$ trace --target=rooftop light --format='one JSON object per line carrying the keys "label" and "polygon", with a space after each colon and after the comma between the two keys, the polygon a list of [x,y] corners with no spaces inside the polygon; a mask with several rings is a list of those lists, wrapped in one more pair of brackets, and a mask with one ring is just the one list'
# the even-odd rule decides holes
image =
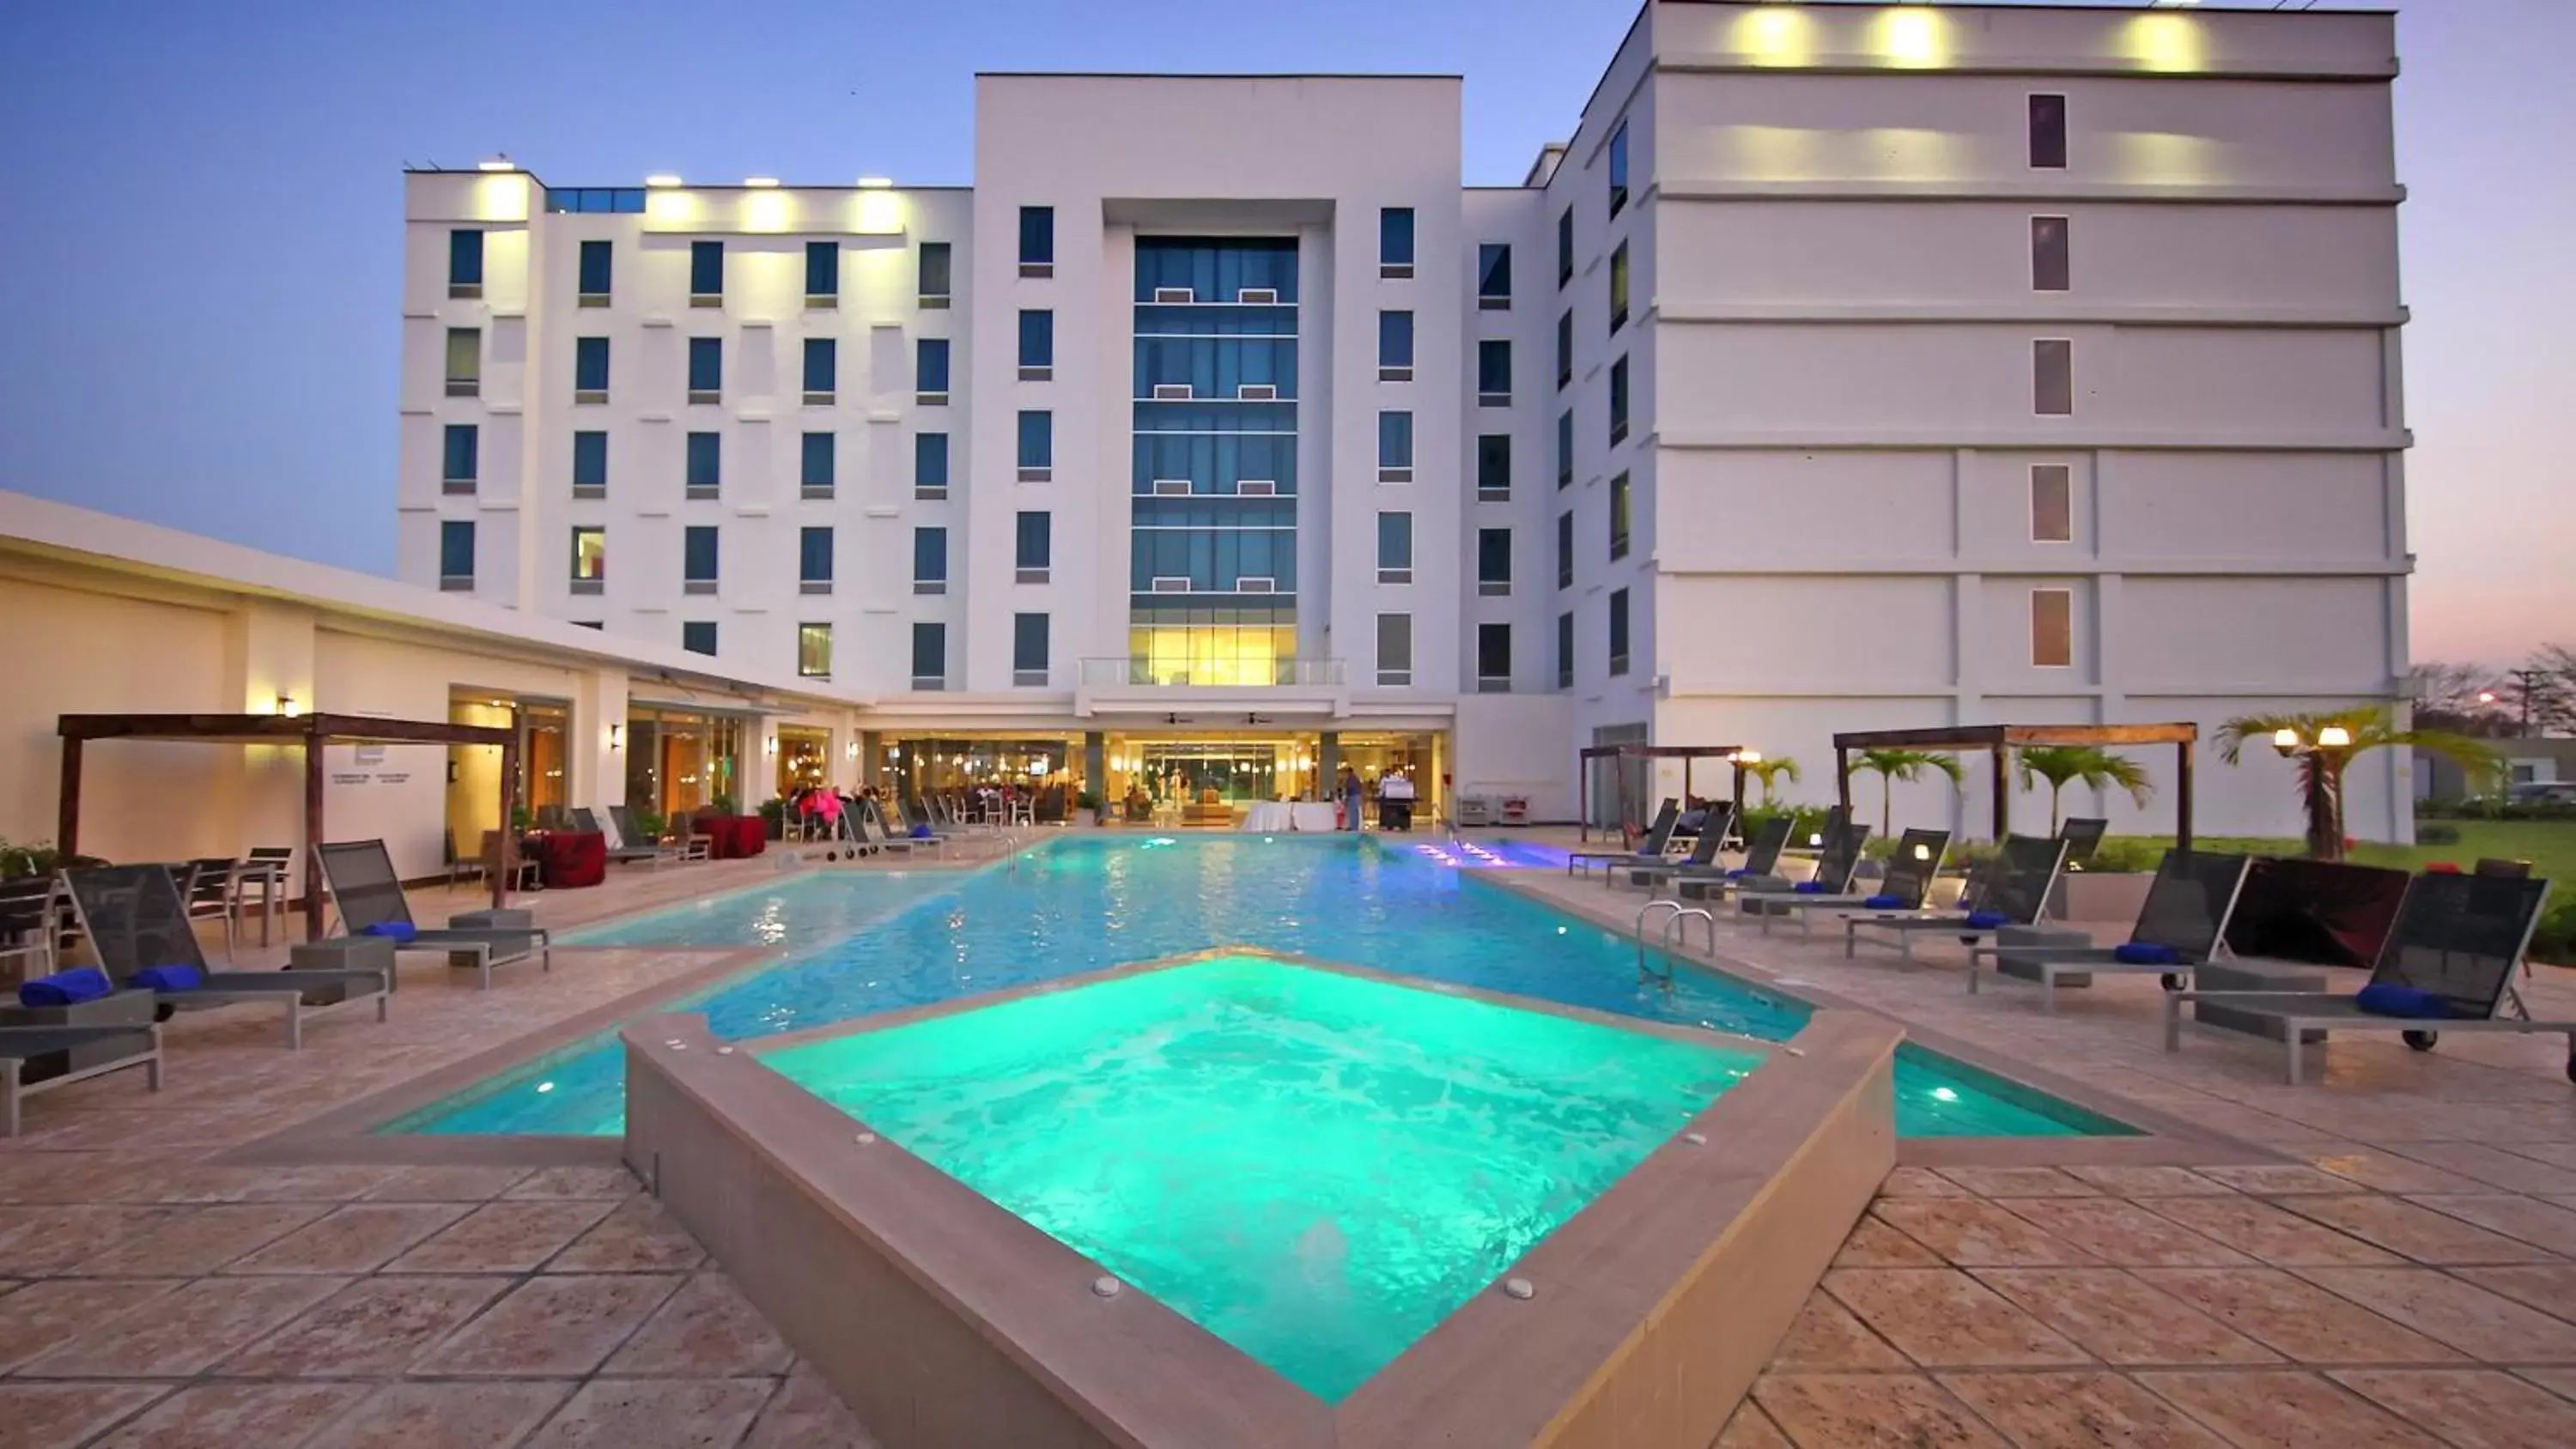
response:
{"label": "rooftop light", "polygon": [[518,165],[503,155],[478,162],[478,170],[490,172],[506,172],[519,170]]}
{"label": "rooftop light", "polygon": [[857,186],[864,189],[880,189],[891,188],[894,184],[892,178],[881,176],[862,176],[857,179]]}
{"label": "rooftop light", "polygon": [[780,184],[777,178],[765,176],[755,176],[746,178],[742,185],[752,188],[776,188]]}
{"label": "rooftop light", "polygon": [[681,176],[669,173],[654,173],[645,177],[645,186],[655,188],[664,188],[677,187],[683,184]]}

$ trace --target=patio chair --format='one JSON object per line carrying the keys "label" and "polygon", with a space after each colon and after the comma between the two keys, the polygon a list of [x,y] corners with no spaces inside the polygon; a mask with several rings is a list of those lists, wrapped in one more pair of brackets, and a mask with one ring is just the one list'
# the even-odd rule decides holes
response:
{"label": "patio chair", "polygon": [[1587,875],[1595,865],[1605,865],[1613,869],[1660,864],[1666,859],[1664,853],[1679,816],[1679,803],[1676,797],[1665,797],[1636,849],[1574,851],[1567,855],[1568,874],[1575,874],[1578,868]]}
{"label": "patio chair", "polygon": [[442,831],[442,849],[448,884],[451,889],[464,877],[484,877],[488,868],[481,857],[466,857],[458,851],[454,829],[450,827]]}
{"label": "patio chair", "polygon": [[1849,842],[1847,854],[1837,855],[1830,849],[1820,858],[1816,878],[1783,891],[1745,892],[1739,895],[1739,917],[1751,916],[1759,920],[1762,934],[1768,935],[1773,921],[1794,917],[1800,922],[1802,938],[1810,938],[1819,911],[1916,911],[1922,908],[1947,853],[1950,831],[1910,828],[1902,833],[1874,893],[1853,888],[1868,827],[1846,827],[1842,838]]}
{"label": "patio chair", "polygon": [[247,914],[254,884],[260,889],[262,946],[270,944],[272,930],[283,914],[291,895],[291,872],[294,849],[290,847],[253,847],[234,876],[234,897],[236,914]]}
{"label": "patio chair", "polygon": [[1628,884],[1650,888],[1678,873],[1693,872],[1705,873],[1715,868],[1718,857],[1733,827],[1733,812],[1730,806],[1722,815],[1713,809],[1704,817],[1690,854],[1678,860],[1663,860],[1647,865],[1615,868],[1605,873],[1605,881],[1615,886],[1624,877]]}
{"label": "patio chair", "polygon": [[2065,819],[2056,837],[2066,845],[2063,869],[2083,870],[2088,867],[2096,854],[2107,832],[2108,820],[2099,818],[2076,817]]}
{"label": "patio chair", "polygon": [[209,971],[195,934],[194,920],[168,868],[156,864],[73,869],[64,873],[66,888],[100,967],[121,987],[152,991],[164,1019],[173,1012],[243,1004],[269,1004],[284,1008],[287,1046],[299,1049],[305,1010],[373,999],[378,1021],[388,1019],[389,972],[363,969]]}
{"label": "patio chair", "polygon": [[435,952],[471,960],[478,970],[480,989],[490,989],[492,968],[537,956],[544,971],[550,971],[550,938],[544,929],[422,929],[414,922],[403,886],[381,838],[362,841],[323,844],[316,848],[326,883],[344,933],[381,935],[393,941],[396,952]]}
{"label": "patio chair", "polygon": [[1924,911],[1912,914],[1856,914],[1846,918],[1846,958],[1854,958],[1865,932],[1876,938],[1875,944],[1894,944],[1901,958],[1909,959],[1916,936],[1929,932],[1957,934],[1963,943],[1971,946],[2005,926],[2031,926],[2041,917],[2071,846],[2063,834],[2053,837],[2009,836],[1995,855],[1973,872],[1961,897],[1959,911]]}
{"label": "patio chair", "polygon": [[1768,819],[1747,844],[1740,866],[1725,869],[1713,864],[1703,869],[1684,869],[1669,871],[1666,878],[1677,900],[1717,901],[1750,883],[1758,883],[1757,888],[1789,884],[1774,873],[1794,829],[1794,820],[1786,814]]}
{"label": "patio chair", "polygon": [[623,831],[612,832],[603,830],[595,812],[587,807],[575,807],[569,812],[574,828],[580,831],[600,834],[610,842],[607,857],[610,863],[645,861],[657,867],[667,857],[663,847],[637,844],[625,840]]}
{"label": "patio chair", "polygon": [[[508,859],[508,886],[515,891],[534,891],[542,887],[542,863],[536,856],[514,848]],[[499,876],[503,870],[503,831],[485,830],[481,845],[481,873],[486,880]]]}
{"label": "patio chair", "polygon": [[2000,942],[1971,949],[1967,986],[1972,995],[1980,990],[1980,964],[1992,959],[1998,972],[2036,980],[2043,989],[2043,1011],[2053,1013],[2056,988],[2061,980],[2101,974],[2158,974],[2174,987],[2219,950],[2251,863],[2251,856],[2169,849],[2151,883],[2127,942],[2112,947]]}
{"label": "patio chair", "polygon": [[221,918],[225,933],[225,959],[230,963],[238,947],[239,929],[236,884],[239,862],[235,857],[193,859],[187,863],[187,872],[180,886],[187,916],[192,919]]}
{"label": "patio chair", "polygon": [[2576,1020],[2534,1020],[2513,983],[2544,908],[2551,884],[2542,879],[2426,873],[2411,880],[2394,925],[2381,943],[2369,984],[2355,993],[2202,991],[2169,987],[2164,996],[2164,1046],[2168,1053],[2179,1052],[2184,1004],[2221,1004],[2236,1014],[2277,1023],[2286,1047],[2286,1081],[2293,1086],[2302,1083],[2302,1045],[2332,1032],[2395,1031],[2415,1051],[2431,1051],[2444,1030],[2560,1034],[2568,1040],[2567,1076],[2576,1082]]}
{"label": "patio chair", "polygon": [[47,874],[0,881],[0,961],[20,961],[20,977],[47,974],[55,969],[58,939],[57,911],[58,887],[54,874]]}
{"label": "patio chair", "polygon": [[148,1091],[158,1093],[163,1086],[163,1059],[160,1027],[154,1022],[68,1027],[42,1026],[0,1026],[0,1137],[15,1138],[22,1130],[25,1097],[137,1065],[146,1069]]}

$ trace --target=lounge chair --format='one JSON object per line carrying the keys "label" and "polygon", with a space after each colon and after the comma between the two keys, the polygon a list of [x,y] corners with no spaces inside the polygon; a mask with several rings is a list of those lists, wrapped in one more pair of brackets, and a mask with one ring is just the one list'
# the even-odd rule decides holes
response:
{"label": "lounge chair", "polygon": [[126,1068],[142,1065],[146,1070],[148,1091],[159,1093],[163,1083],[163,1059],[160,1026],[148,1022],[98,1026],[0,1026],[0,1137],[16,1138],[22,1127],[22,1103],[25,1097]]}
{"label": "lounge chair", "polygon": [[[284,1009],[287,1046],[300,1047],[305,1010],[373,999],[378,1021],[386,1020],[391,983],[387,972],[365,969],[209,971],[187,904],[168,868],[156,864],[73,869],[63,873],[69,896],[100,967],[119,986],[152,991],[165,1018],[170,1012],[263,1002]],[[171,968],[183,968],[197,983],[187,987],[161,975]]]}
{"label": "lounge chair", "polygon": [[1635,849],[1574,851],[1567,855],[1568,874],[1580,872],[1588,874],[1597,864],[1614,869],[1656,865],[1664,862],[1667,845],[1678,821],[1679,803],[1675,797],[1666,797]]}
{"label": "lounge chair", "polygon": [[610,817],[616,828],[619,839],[630,847],[650,847],[657,851],[660,859],[681,861],[710,859],[712,854],[712,838],[691,831],[680,836],[676,842],[665,842],[648,837],[636,824],[630,806],[619,804],[608,807]]}
{"label": "lounge chair", "polygon": [[1825,830],[1812,838],[1819,843],[1812,874],[1807,881],[1792,881],[1782,877],[1746,877],[1733,883],[1738,908],[1734,918],[1739,925],[1745,916],[1768,915],[1767,902],[1775,898],[1802,895],[1846,895],[1861,862],[1869,827],[1849,824],[1838,810],[1829,815]]}
{"label": "lounge chair", "polygon": [[1689,854],[1679,860],[1663,860],[1649,865],[1615,868],[1606,873],[1605,879],[1614,886],[1624,877],[1628,884],[1651,888],[1679,873],[1707,873],[1717,868],[1717,859],[1733,827],[1733,812],[1731,807],[1722,813],[1712,811],[1705,817]]}
{"label": "lounge chair", "polygon": [[23,958],[20,976],[45,975],[53,970],[58,940],[57,904],[59,887],[53,874],[0,881],[0,962]]}
{"label": "lounge chair", "polygon": [[2562,1034],[2569,1043],[2567,1076],[2576,1081],[2576,1020],[2535,1021],[2512,983],[2547,900],[2550,882],[2538,879],[2428,873],[2414,877],[2373,965],[2370,985],[2352,994],[2316,992],[2224,992],[2169,988],[2164,997],[2165,1051],[2179,1052],[2184,1004],[2220,1004],[2239,1015],[2278,1024],[2286,1049],[2286,1079],[2291,1086],[2302,1083],[2302,1047],[2312,1032],[2396,1031],[2414,1051],[2430,1051],[2444,1030]]}
{"label": "lounge chair", "polygon": [[915,835],[908,831],[897,831],[890,826],[881,801],[874,798],[863,799],[861,814],[875,843],[907,854],[923,849],[945,855],[950,838],[935,831],[927,835]]}
{"label": "lounge chair", "polygon": [[1971,950],[1967,985],[1972,995],[1980,990],[1980,964],[1991,958],[1998,972],[2035,980],[2043,987],[2043,1011],[2054,1013],[2054,993],[2061,980],[2101,974],[2159,974],[2175,986],[2219,950],[2252,857],[2197,851],[2168,850],[2151,884],[2127,943],[2115,946],[2000,942]]}
{"label": "lounge chair", "polygon": [[2032,926],[2041,916],[2070,846],[2063,835],[2053,837],[2009,836],[1995,855],[1972,873],[1957,911],[1921,911],[1910,914],[1869,913],[1846,916],[1846,958],[1853,958],[1866,932],[1877,938],[1875,944],[1894,944],[1900,957],[1909,959],[1916,936],[1929,932],[1955,934],[1971,947],[2004,926]]}
{"label": "lounge chair", "polygon": [[1846,826],[1842,838],[1848,842],[1848,855],[1829,852],[1820,858],[1816,878],[1783,891],[1745,892],[1739,896],[1739,914],[1757,918],[1766,936],[1773,922],[1795,916],[1801,926],[1801,938],[1811,938],[1814,921],[1820,911],[1919,911],[1946,856],[1950,835],[1947,830],[1908,829],[1901,835],[1877,891],[1861,891],[1853,886],[1868,828]]}
{"label": "lounge chair", "polygon": [[2066,846],[2064,868],[2080,871],[2089,867],[2107,832],[2108,820],[2098,818],[2068,818],[2063,823],[2056,837]]}
{"label": "lounge chair", "polygon": [[1672,869],[1665,876],[1675,898],[1686,901],[1720,901],[1732,892],[1749,886],[1755,889],[1784,888],[1790,883],[1773,873],[1794,828],[1794,822],[1788,815],[1772,817],[1750,838],[1739,866]]}
{"label": "lounge chair", "polygon": [[392,938],[396,952],[433,952],[470,959],[478,969],[481,989],[490,989],[492,967],[537,956],[543,970],[550,970],[550,938],[544,929],[424,929],[417,926],[408,905],[407,896],[381,839],[323,844],[317,848],[324,877],[343,930],[349,934],[373,934]]}
{"label": "lounge chair", "polygon": [[576,807],[569,812],[573,827],[580,831],[600,834],[608,841],[607,858],[610,863],[646,862],[657,867],[670,856],[666,848],[653,844],[638,844],[628,839],[622,829],[613,832],[603,829],[595,812],[587,807]]}

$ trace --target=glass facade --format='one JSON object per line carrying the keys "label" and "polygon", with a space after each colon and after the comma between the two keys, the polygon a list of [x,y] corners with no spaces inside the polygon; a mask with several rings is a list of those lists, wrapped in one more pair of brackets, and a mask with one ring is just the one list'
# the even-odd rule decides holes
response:
{"label": "glass facade", "polygon": [[1298,256],[1294,238],[1148,237],[1137,239],[1135,273],[1131,584],[1129,677],[1137,683],[1268,686],[1287,677],[1295,657]]}

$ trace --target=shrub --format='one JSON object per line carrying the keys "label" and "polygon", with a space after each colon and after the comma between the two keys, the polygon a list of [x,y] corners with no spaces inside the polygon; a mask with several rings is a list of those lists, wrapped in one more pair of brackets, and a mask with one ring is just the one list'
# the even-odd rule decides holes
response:
{"label": "shrub", "polygon": [[788,801],[783,797],[775,797],[762,803],[758,811],[764,822],[766,833],[770,839],[783,839],[788,813]]}
{"label": "shrub", "polygon": [[2461,832],[2455,825],[2437,824],[2419,824],[2415,833],[2416,843],[2424,845],[2455,845],[2461,842]]}
{"label": "shrub", "polygon": [[2107,837],[2100,842],[2093,856],[2082,868],[2090,873],[2146,873],[2155,871],[2162,860],[2166,848],[2161,842],[2131,837]]}
{"label": "shrub", "polygon": [[2576,899],[2561,904],[2544,915],[2535,933],[2530,950],[2532,959],[2561,965],[2576,966]]}

